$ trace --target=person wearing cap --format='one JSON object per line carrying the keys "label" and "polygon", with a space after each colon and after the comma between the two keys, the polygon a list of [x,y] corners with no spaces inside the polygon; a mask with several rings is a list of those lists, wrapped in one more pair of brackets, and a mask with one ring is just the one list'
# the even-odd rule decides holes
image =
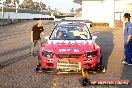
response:
{"label": "person wearing cap", "polygon": [[34,55],[34,49],[37,43],[40,42],[40,43],[42,47],[42,44],[40,36],[41,32],[44,36],[44,32],[42,31],[44,31],[43,26],[43,22],[44,21],[41,20],[37,21],[37,24],[33,26],[31,33],[31,55]]}
{"label": "person wearing cap", "polygon": [[124,21],[125,25],[124,32],[124,50],[125,56],[125,60],[122,61],[122,63],[128,65],[132,65],[132,23],[130,21],[130,17],[131,17],[129,13],[125,13],[124,16]]}

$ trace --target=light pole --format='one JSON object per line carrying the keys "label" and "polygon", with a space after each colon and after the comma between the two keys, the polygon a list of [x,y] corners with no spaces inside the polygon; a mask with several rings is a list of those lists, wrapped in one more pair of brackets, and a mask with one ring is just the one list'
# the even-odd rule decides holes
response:
{"label": "light pole", "polygon": [[4,17],[4,4],[5,0],[1,0],[2,2],[2,17]]}
{"label": "light pole", "polygon": [[16,19],[17,19],[18,7],[18,3],[16,2],[15,1],[16,5]]}
{"label": "light pole", "polygon": [[3,6],[4,0],[2,0],[2,18],[4,15],[4,10],[3,12],[4,4]]}
{"label": "light pole", "polygon": [[114,29],[115,27],[115,0],[114,1]]}

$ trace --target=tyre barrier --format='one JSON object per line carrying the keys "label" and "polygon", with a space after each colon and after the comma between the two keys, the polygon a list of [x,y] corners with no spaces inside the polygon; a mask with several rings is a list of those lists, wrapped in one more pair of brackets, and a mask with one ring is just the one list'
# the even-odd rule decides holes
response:
{"label": "tyre barrier", "polygon": [[33,20],[54,20],[54,18],[33,18]]}

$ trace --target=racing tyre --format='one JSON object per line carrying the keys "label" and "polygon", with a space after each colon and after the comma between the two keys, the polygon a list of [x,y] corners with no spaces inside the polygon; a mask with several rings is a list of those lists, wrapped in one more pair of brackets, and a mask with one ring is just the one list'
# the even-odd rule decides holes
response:
{"label": "racing tyre", "polygon": [[103,59],[101,54],[101,57],[98,59],[100,60],[97,65],[96,70],[98,73],[105,72],[106,72],[106,69],[103,63]]}
{"label": "racing tyre", "polygon": [[106,72],[105,66],[101,63],[103,62],[99,63],[98,62],[96,69],[96,70],[98,73],[105,72]]}
{"label": "racing tyre", "polygon": [[43,72],[42,68],[40,68],[40,63],[38,66],[37,64],[35,71],[38,72]]}

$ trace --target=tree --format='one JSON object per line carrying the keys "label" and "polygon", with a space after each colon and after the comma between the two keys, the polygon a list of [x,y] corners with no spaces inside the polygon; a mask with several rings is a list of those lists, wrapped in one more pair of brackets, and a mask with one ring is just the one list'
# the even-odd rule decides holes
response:
{"label": "tree", "polygon": [[14,2],[15,3],[16,2],[19,6],[19,0],[13,0]]}
{"label": "tree", "polygon": [[27,2],[29,0],[25,0],[22,2]]}
{"label": "tree", "polygon": [[34,3],[29,3],[29,8],[33,10],[35,8]]}
{"label": "tree", "polygon": [[70,11],[70,12],[74,12],[74,8],[73,7]]}
{"label": "tree", "polygon": [[14,6],[16,6],[16,2],[19,7],[19,0],[13,0],[12,2]]}
{"label": "tree", "polygon": [[35,5],[34,7],[34,2],[31,0],[27,0],[27,2],[28,6],[26,6],[30,9],[34,9]]}
{"label": "tree", "polygon": [[28,9],[34,9],[35,7],[34,2],[31,0],[24,0],[22,4],[20,6],[21,8]]}
{"label": "tree", "polygon": [[48,11],[51,11],[51,7],[49,5],[47,8]]}
{"label": "tree", "polygon": [[35,2],[34,3],[34,9],[36,10],[40,10],[40,8],[39,3]]}
{"label": "tree", "polygon": [[41,10],[45,10],[46,9],[46,5],[42,2],[40,2],[39,5]]}
{"label": "tree", "polygon": [[5,2],[6,6],[7,4],[11,4],[12,1],[10,0],[6,0]]}
{"label": "tree", "polygon": [[22,8],[26,9],[27,7],[27,0],[24,0],[20,6],[20,8]]}
{"label": "tree", "polygon": [[54,15],[57,15],[58,13],[58,11],[56,7],[53,12],[54,12]]}
{"label": "tree", "polygon": [[33,3],[33,1],[31,0],[25,0],[29,3]]}
{"label": "tree", "polygon": [[78,12],[82,11],[82,8],[79,8],[74,11]]}
{"label": "tree", "polygon": [[36,9],[34,10],[46,10],[46,6],[43,2],[37,3],[39,2],[33,2],[33,0],[24,0],[20,6],[20,8],[28,9],[32,10]]}
{"label": "tree", "polygon": [[19,0],[14,0],[19,4],[20,3]]}
{"label": "tree", "polygon": [[0,5],[2,2],[2,0],[0,0]]}

